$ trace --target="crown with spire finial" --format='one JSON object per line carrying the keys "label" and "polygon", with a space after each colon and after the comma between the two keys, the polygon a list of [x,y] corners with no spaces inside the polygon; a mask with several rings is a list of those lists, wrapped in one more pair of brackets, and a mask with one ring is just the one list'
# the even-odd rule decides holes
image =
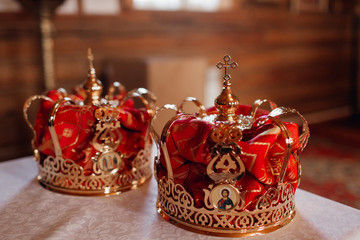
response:
{"label": "crown with spire finial", "polygon": [[[94,64],[94,57],[89,47],[88,51],[89,71],[87,80],[80,86],[74,88],[73,93],[69,94],[63,89],[49,91],[46,96],[38,95],[29,98],[24,104],[24,116],[28,124],[34,133],[33,146],[35,158],[38,163],[39,173],[38,177],[40,184],[49,189],[63,193],[82,195],[100,195],[117,194],[141,185],[152,175],[152,168],[150,163],[151,147],[151,141],[149,131],[150,120],[155,109],[154,104],[156,98],[152,93],[143,88],[135,89],[127,93],[125,89],[119,82],[115,82],[110,88],[105,98],[100,97],[103,89],[101,81],[97,79]],[[34,127],[30,122],[27,113],[33,100],[42,100]],[[135,108],[133,98],[139,98],[146,108]]]}
{"label": "crown with spire finial", "polygon": [[[179,106],[168,104],[157,110],[153,118],[151,132],[159,150],[155,160],[155,176],[158,182],[158,197],[156,206],[159,214],[168,221],[186,229],[210,235],[223,236],[244,236],[261,234],[275,230],[285,225],[293,219],[295,212],[295,191],[298,185],[301,173],[300,168],[299,155],[307,144],[309,133],[307,122],[299,112],[290,108],[278,107],[270,100],[256,100],[252,106],[240,104],[236,96],[232,93],[229,70],[238,67],[237,63],[231,61],[230,55],[225,55],[222,62],[217,63],[218,69],[225,69],[222,91],[215,101],[215,106],[206,110],[197,99],[190,97],[184,100]],[[167,122],[159,135],[153,126],[157,116],[162,110],[175,110],[177,114]],[[303,121],[302,133],[298,134],[298,128],[296,124],[282,121],[278,117],[289,113],[298,115]],[[192,114],[184,112],[183,105],[189,102],[194,103],[200,110]],[[264,103],[269,103],[272,109],[270,112],[259,108]]]}

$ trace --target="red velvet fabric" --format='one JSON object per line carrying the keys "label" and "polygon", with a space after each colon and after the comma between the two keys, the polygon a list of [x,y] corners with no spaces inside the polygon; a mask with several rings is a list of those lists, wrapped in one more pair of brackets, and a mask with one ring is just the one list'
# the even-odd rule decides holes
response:
{"label": "red velvet fabric", "polygon": [[[209,136],[215,125],[193,116],[183,115],[178,118],[169,128],[170,134],[166,142],[169,154],[175,182],[183,185],[186,189],[195,199],[195,205],[198,207],[205,207],[203,202],[204,196],[203,189],[207,189],[209,184],[214,182],[206,175],[206,168],[212,158],[211,149],[215,144]],[[246,190],[245,199],[245,209],[251,209],[256,202],[259,196],[263,195],[269,187],[276,186],[279,180],[279,175],[282,165],[284,159],[286,146],[285,139],[281,133],[280,128],[268,121],[266,123],[257,127],[254,126],[250,129],[243,131],[243,137],[241,141],[237,142],[241,149],[239,156],[247,169],[243,178],[236,182],[236,186],[241,186],[241,190]],[[298,177],[296,159],[291,155],[287,168],[285,178],[285,182],[292,183],[296,190]],[[292,152],[296,151],[300,148],[298,128],[297,124],[285,122],[285,125],[291,133],[294,141]],[[157,168],[157,173],[159,178],[167,175],[166,164],[162,153]],[[249,115],[250,110],[250,106],[242,105],[238,109],[237,114]],[[263,110],[258,111],[257,117],[266,116],[267,112]],[[207,111],[211,113],[216,113],[216,109],[212,108]]]}
{"label": "red velvet fabric", "polygon": [[[81,106],[73,104],[62,104],[57,112],[55,120],[55,128],[62,151],[63,158],[72,160],[83,167],[86,175],[93,173],[93,163],[91,158],[94,157],[97,151],[93,146],[91,142],[95,134],[95,125],[97,121],[94,116],[94,112],[99,107],[95,106]],[[121,142],[119,146],[116,150],[125,156],[124,160],[127,170],[131,169],[131,162],[140,150],[144,149],[146,132],[150,119],[150,117],[146,111],[142,109],[135,109],[132,100],[127,100],[125,103],[117,108],[120,113],[118,119],[121,126],[119,130],[122,136]],[[47,96],[55,101],[53,102],[43,100],[35,122],[36,139],[35,144],[41,153],[41,162],[49,155],[54,156],[54,148],[48,126],[50,112],[55,102],[65,97],[62,92],[56,90],[52,90],[48,92]],[[78,94],[66,96],[73,100],[83,100],[82,96]]]}

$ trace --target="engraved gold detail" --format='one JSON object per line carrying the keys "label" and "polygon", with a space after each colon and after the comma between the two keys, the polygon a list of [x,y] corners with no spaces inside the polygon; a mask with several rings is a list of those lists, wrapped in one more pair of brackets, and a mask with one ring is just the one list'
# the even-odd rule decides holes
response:
{"label": "engraved gold detail", "polygon": [[98,173],[98,169],[104,172],[112,173],[120,171],[124,168],[123,154],[115,151],[119,146],[122,139],[122,136],[119,129],[121,128],[120,122],[116,120],[119,114],[118,110],[108,105],[105,105],[95,110],[95,118],[99,121],[96,125],[96,130],[95,135],[91,143],[98,152],[95,157],[92,158],[94,166],[93,165],[94,172]]}
{"label": "engraved gold detail", "polygon": [[61,157],[48,156],[44,161],[43,165],[39,165],[39,171],[38,180],[46,188],[59,192],[78,195],[93,195],[116,194],[129,189],[134,188],[142,184],[150,177],[152,173],[150,166],[151,145],[148,145],[144,150],[140,150],[133,161],[133,169],[130,171],[117,172],[113,174],[108,174],[104,172],[97,174],[94,173],[89,176],[84,174],[83,168],[70,159],[64,159]]}
{"label": "engraved gold detail", "polygon": [[[194,200],[182,185],[174,183],[171,179],[167,179],[163,177],[159,182],[157,205],[158,212],[166,219],[177,224],[203,232],[207,232],[214,235],[221,234],[233,234],[230,236],[253,235],[274,230],[280,227],[295,215],[294,187],[290,184],[281,184],[277,187],[271,188],[261,197],[257,201],[253,210],[243,210],[244,202],[244,195],[239,193],[239,204],[234,208],[224,211],[217,208],[210,204],[203,208],[196,208],[194,205]],[[209,190],[205,189],[205,203],[208,202],[211,194]]]}
{"label": "engraved gold detail", "polygon": [[[245,168],[244,164],[238,155],[240,153],[236,153],[234,149],[229,146],[225,146],[221,144],[220,149],[216,149],[216,151],[215,155],[210,162],[207,167],[207,175],[216,183],[232,183],[242,178],[245,172]],[[216,148],[216,144],[215,147]]]}
{"label": "engraved gold detail", "polygon": [[[225,192],[230,196],[223,198],[224,204],[228,203],[233,207],[239,202],[237,197],[233,199],[230,198],[231,191],[235,193],[231,195],[236,196],[240,194],[234,185],[235,182],[239,180],[244,176],[246,168],[243,162],[239,156],[241,149],[237,142],[242,139],[242,133],[237,124],[227,122],[223,123],[215,123],[217,124],[210,134],[210,138],[216,143],[211,150],[213,157],[209,164],[207,166],[207,175],[213,180],[216,185],[210,196],[217,195],[218,197],[217,189],[225,185],[227,190]],[[210,201],[216,207],[218,203],[218,199],[211,198]],[[223,209],[219,205],[218,208],[224,210],[228,210],[228,207]]]}

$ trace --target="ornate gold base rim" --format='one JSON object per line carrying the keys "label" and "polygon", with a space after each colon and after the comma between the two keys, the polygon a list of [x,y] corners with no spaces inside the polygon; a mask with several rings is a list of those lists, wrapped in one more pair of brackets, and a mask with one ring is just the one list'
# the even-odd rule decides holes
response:
{"label": "ornate gold base rim", "polygon": [[157,202],[157,213],[167,221],[177,226],[186,230],[201,234],[213,236],[228,237],[244,237],[249,236],[262,235],[276,230],[283,227],[289,223],[294,219],[296,211],[292,211],[288,216],[274,223],[255,228],[241,229],[234,230],[230,229],[218,228],[211,227],[194,224],[189,223],[177,218],[172,216],[168,214],[160,207]]}
{"label": "ornate gold base rim", "polygon": [[118,195],[129,190],[137,188],[145,183],[151,178],[152,174],[148,175],[150,176],[145,176],[139,179],[132,181],[132,183],[128,185],[119,187],[105,187],[105,189],[93,190],[89,190],[73,189],[65,188],[53,185],[43,180],[41,176],[39,175],[38,174],[37,179],[40,185],[46,189],[54,192],[71,195],[84,196],[103,196]]}

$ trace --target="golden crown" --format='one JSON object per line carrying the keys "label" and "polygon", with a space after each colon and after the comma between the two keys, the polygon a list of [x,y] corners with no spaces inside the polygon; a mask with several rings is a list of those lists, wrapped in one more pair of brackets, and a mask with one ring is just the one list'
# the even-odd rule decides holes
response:
{"label": "golden crown", "polygon": [[[39,170],[38,179],[41,185],[51,190],[69,194],[88,195],[99,195],[116,194],[143,184],[152,175],[152,167],[150,163],[151,147],[151,141],[149,133],[150,120],[154,112],[155,95],[143,88],[135,89],[127,93],[124,87],[118,82],[113,83],[109,89],[105,98],[101,98],[102,90],[102,83],[97,79],[95,69],[93,65],[93,56],[89,48],[88,57],[90,66],[88,78],[82,86],[75,87],[72,94],[68,94],[64,89],[52,90],[46,95],[36,95],[28,98],[24,105],[24,117],[34,134],[32,145]],[[28,116],[28,110],[34,100],[41,100],[34,127],[30,122]],[[146,108],[135,109],[133,99],[140,99]]]}
{"label": "golden crown", "polygon": [[[222,236],[239,236],[261,234],[275,230],[289,223],[295,215],[295,208],[294,195],[300,179],[301,169],[299,155],[306,145],[309,137],[308,124],[302,115],[294,109],[279,107],[273,102],[268,100],[256,100],[252,106],[241,105],[231,90],[229,69],[238,67],[237,62],[231,62],[230,56],[226,55],[223,62],[219,62],[216,66],[220,69],[225,69],[224,81],[222,91],[215,101],[215,108],[207,109],[195,98],[187,98],[178,106],[169,104],[157,110],[152,120],[163,110],[170,109],[176,111],[176,115],[165,124],[161,134],[157,134],[152,121],[152,134],[158,148],[158,152],[155,158],[155,173],[158,183],[157,211],[166,220],[181,227],[197,232]],[[299,116],[302,121],[302,134],[298,135],[298,128],[297,124],[282,121],[278,118],[289,113]],[[185,113],[183,107],[186,102],[192,102],[198,107],[199,111],[192,114]],[[264,103],[268,103],[272,110],[269,112],[259,108]]]}

